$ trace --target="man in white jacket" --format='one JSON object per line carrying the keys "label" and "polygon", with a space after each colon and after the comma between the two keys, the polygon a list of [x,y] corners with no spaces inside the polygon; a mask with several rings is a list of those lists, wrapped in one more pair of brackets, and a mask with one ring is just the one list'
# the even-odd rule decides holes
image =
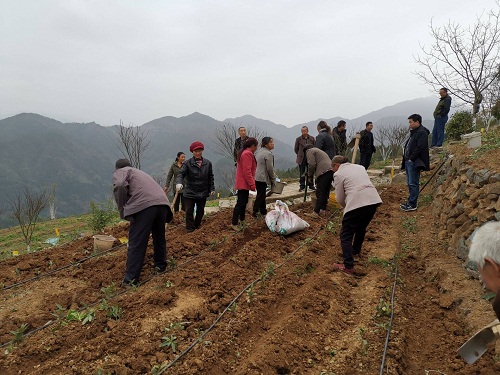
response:
{"label": "man in white jacket", "polygon": [[336,271],[341,271],[347,274],[353,274],[354,264],[356,258],[360,258],[361,248],[364,241],[366,230],[374,215],[378,206],[383,203],[376,189],[371,182],[369,177],[364,167],[360,165],[349,163],[347,158],[338,154],[332,160],[332,168],[334,172],[334,180],[333,185],[335,189],[337,202],[344,208],[344,214],[340,238],[344,261],[343,264],[334,264],[332,268]]}

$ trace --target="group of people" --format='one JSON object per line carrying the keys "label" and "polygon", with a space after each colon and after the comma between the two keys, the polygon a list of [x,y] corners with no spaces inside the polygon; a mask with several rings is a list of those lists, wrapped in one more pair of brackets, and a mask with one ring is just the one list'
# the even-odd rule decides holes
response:
{"label": "group of people", "polygon": [[[114,196],[122,218],[130,221],[126,274],[123,281],[125,285],[138,282],[150,232],[153,238],[155,270],[165,272],[166,265],[165,223],[170,221],[173,215],[167,195],[171,185],[175,182],[174,213],[181,209],[186,212],[186,230],[191,233],[201,226],[207,198],[215,194],[214,174],[211,161],[203,157],[204,145],[198,140],[190,145],[191,158],[186,160],[186,154],[179,152],[167,175],[166,187],[160,187],[151,176],[131,166],[127,159],[117,160],[113,177]],[[341,119],[333,131],[325,121],[320,121],[317,126],[318,136],[312,137],[307,126],[301,127],[301,134],[296,140],[294,149],[300,173],[299,192],[307,188],[316,192],[316,200],[313,213],[319,216],[325,215],[331,187],[335,188],[337,202],[345,209],[340,237],[344,260],[343,264],[335,264],[333,268],[351,274],[356,260],[360,253],[366,230],[378,207],[382,202],[366,171],[370,164],[372,155],[375,151],[372,131],[373,123],[367,122],[360,138],[360,165],[349,163],[345,155],[347,149],[346,122]],[[231,228],[239,231],[245,223],[245,213],[251,191],[255,191],[256,195],[251,216],[266,215],[266,197],[267,187],[276,184],[273,153],[274,141],[271,137],[264,137],[260,144],[256,138],[247,136],[245,126],[238,129],[240,137],[235,140],[233,156],[236,167],[235,186],[237,198],[232,217]],[[424,170],[429,170],[429,153],[428,136],[430,132],[422,125],[422,117],[416,114],[409,116],[410,135],[404,147],[402,166],[406,173],[409,196],[407,201],[401,204],[402,211],[412,211],[417,209],[420,173]],[[436,146],[441,146],[444,129],[451,100],[443,87],[440,91],[441,98],[434,114],[436,119],[432,139]]]}

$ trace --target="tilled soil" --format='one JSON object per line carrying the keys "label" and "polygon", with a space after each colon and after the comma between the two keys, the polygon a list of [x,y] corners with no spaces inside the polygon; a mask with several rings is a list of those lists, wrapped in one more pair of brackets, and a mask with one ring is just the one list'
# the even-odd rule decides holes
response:
{"label": "tilled soil", "polygon": [[[457,349],[471,334],[495,318],[489,304],[481,298],[483,292],[478,281],[470,278],[444,243],[437,240],[437,231],[427,205],[410,214],[399,211],[400,199],[406,195],[405,187],[395,185],[382,191],[383,204],[379,209],[369,229],[355,277],[331,271],[331,264],[342,260],[339,239],[341,215],[338,211],[325,218],[312,217],[310,203],[291,206],[292,210],[311,224],[306,230],[284,237],[271,233],[263,221],[247,217],[248,228],[236,233],[229,229],[231,210],[223,211],[206,217],[200,230],[187,234],[180,215],[167,228],[168,256],[173,258],[168,273],[154,276],[151,245],[148,249],[140,287],[127,290],[120,287],[125,265],[126,247],[118,245],[110,251],[93,257],[92,240],[87,238],[63,246],[0,262],[0,280],[4,287],[0,294],[0,344],[11,353],[0,356],[0,374],[229,374],[375,374],[380,372],[391,311],[391,299],[397,263],[397,273],[393,321],[383,369],[383,374],[491,374],[500,371],[493,347],[475,365],[467,365],[457,354]],[[85,323],[66,320],[69,310],[94,311],[93,319]],[[15,331],[26,322],[29,334],[21,342],[9,345]],[[127,235],[127,224],[110,229],[110,233],[119,238]]]}

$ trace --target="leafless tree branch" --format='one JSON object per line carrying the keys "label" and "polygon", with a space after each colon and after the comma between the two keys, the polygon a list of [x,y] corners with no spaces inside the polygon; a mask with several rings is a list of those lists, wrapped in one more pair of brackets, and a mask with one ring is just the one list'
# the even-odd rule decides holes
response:
{"label": "leafless tree branch", "polygon": [[122,154],[130,161],[132,167],[139,169],[141,168],[141,162],[144,152],[150,146],[149,132],[131,124],[128,126],[124,126],[120,120],[120,124],[116,129],[119,139],[117,146]]}

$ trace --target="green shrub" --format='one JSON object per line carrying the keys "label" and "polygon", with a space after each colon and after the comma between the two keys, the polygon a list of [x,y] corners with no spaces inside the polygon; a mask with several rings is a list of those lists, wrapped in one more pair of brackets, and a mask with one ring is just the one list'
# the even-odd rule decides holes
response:
{"label": "green shrub", "polygon": [[469,133],[473,131],[473,118],[471,112],[467,111],[458,111],[453,114],[449,120],[446,125],[446,132],[448,140],[461,140],[461,135]]}
{"label": "green shrub", "polygon": [[93,233],[98,233],[103,232],[105,227],[112,222],[112,221],[117,215],[117,211],[116,211],[112,202],[102,203],[96,203],[92,201],[90,202],[91,214],[89,218],[88,223]]}

